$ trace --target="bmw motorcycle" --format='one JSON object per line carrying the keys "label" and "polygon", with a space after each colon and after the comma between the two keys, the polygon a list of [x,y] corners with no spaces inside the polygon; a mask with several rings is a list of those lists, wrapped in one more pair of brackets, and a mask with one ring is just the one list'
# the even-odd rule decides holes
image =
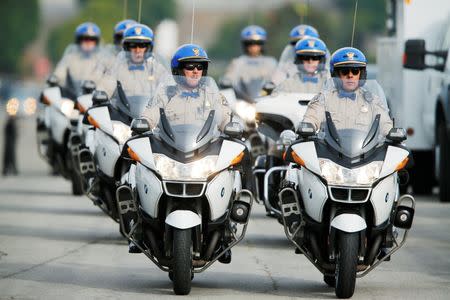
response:
{"label": "bmw motorcycle", "polygon": [[324,281],[330,286],[334,287],[337,298],[349,298],[354,294],[356,279],[365,276],[382,262],[390,260],[392,254],[404,245],[413,221],[415,202],[411,195],[400,195],[398,172],[406,167],[411,153],[401,144],[406,138],[405,130],[393,127],[385,138],[381,114],[376,112],[368,103],[377,101],[387,108],[381,88],[376,82],[365,81],[359,83],[367,102],[353,118],[355,122],[338,118],[339,113],[352,110],[351,102],[360,100],[343,100],[339,107],[325,105],[325,118],[320,131],[317,135],[311,123],[301,123],[297,131],[300,139],[293,142],[285,151],[285,159],[289,164],[279,195],[282,216],[286,237],[296,246],[296,253],[303,254],[324,276]]}
{"label": "bmw motorcycle", "polygon": [[37,125],[38,147],[42,157],[46,159],[53,168],[55,173],[59,173],[65,178],[71,180],[72,184],[72,194],[82,196],[83,192],[81,179],[75,171],[71,153],[69,140],[73,129],[77,124],[80,114],[77,108],[77,104],[76,100],[78,95],[87,94],[91,93],[95,88],[95,84],[91,81],[82,82],[73,80],[69,72],[67,75],[67,85],[64,87],[60,87],[55,77],[50,77],[48,81],[48,86],[43,92],[41,96],[41,101],[45,106]]}
{"label": "bmw motorcycle", "polygon": [[116,90],[110,102],[105,92],[100,91],[96,91],[93,96],[93,105],[84,115],[83,124],[92,126],[89,130],[92,136],[91,141],[86,145],[82,146],[78,154],[79,170],[85,180],[86,190],[87,196],[109,216],[115,221],[119,221],[115,196],[117,185],[122,175],[128,171],[129,163],[121,158],[121,154],[125,143],[131,136],[130,124],[133,119],[139,117],[150,100],[150,96],[144,96],[138,95],[126,96],[119,81]]}
{"label": "bmw motorcycle", "polygon": [[[223,135],[218,130],[218,123],[220,112],[215,110],[212,101],[221,97],[213,79],[204,78],[204,84],[211,84],[212,91],[217,90],[210,99],[201,94],[195,99],[196,103],[204,103],[203,108],[190,106],[192,102],[186,102],[186,112],[195,112],[195,118],[181,116],[174,112],[159,108],[159,124],[152,132],[146,119],[136,119],[131,126],[135,136],[128,141],[124,147],[124,157],[134,162],[129,171],[123,178],[123,184],[117,189],[117,203],[119,210],[122,230],[130,241],[134,243],[145,255],[163,271],[168,272],[176,294],[188,294],[191,289],[191,281],[195,273],[203,272],[218,260],[223,263],[230,263],[231,259],[230,249],[242,240],[246,231],[253,199],[252,192],[243,188],[242,165],[249,157],[249,153],[244,143],[240,139],[244,130],[239,123],[231,122],[225,127]],[[175,90],[170,85],[161,90]]]}
{"label": "bmw motorcycle", "polygon": [[258,156],[253,167],[253,171],[255,182],[255,198],[257,202],[264,205],[268,214],[277,218],[281,221],[281,213],[278,198],[278,192],[281,181],[288,167],[288,166],[282,159],[281,155],[292,139],[295,139],[295,132],[299,123],[306,111],[308,104],[315,94],[302,93],[301,91],[295,92],[289,91],[277,90],[269,96],[261,98],[256,104],[256,117],[257,131],[268,141],[269,149],[269,153]]}

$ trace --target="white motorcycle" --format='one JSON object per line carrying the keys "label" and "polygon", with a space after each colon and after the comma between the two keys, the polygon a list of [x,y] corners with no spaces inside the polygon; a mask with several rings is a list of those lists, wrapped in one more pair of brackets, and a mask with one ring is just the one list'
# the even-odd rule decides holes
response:
{"label": "white motorcycle", "polygon": [[121,158],[122,149],[125,143],[131,136],[131,132],[130,125],[133,118],[139,117],[150,100],[150,96],[138,96],[140,95],[127,96],[118,82],[117,90],[109,102],[106,93],[99,91],[95,92],[93,98],[95,105],[85,113],[84,124],[89,124],[94,128],[92,139],[87,146],[82,148],[78,153],[79,169],[87,184],[86,193],[88,197],[115,221],[119,221],[117,207],[115,197],[117,185],[123,174],[128,171],[129,163]]}
{"label": "white motorcycle", "polygon": [[281,90],[260,99],[256,104],[256,122],[258,132],[265,137],[269,145],[269,153],[257,157],[253,169],[256,190],[255,191],[255,198],[258,203],[262,203],[266,208],[267,212],[277,218],[281,221],[281,212],[278,202],[278,191],[280,183],[288,166],[282,159],[281,155],[285,149],[285,145],[293,139],[288,138],[286,142],[281,136],[285,139],[289,132],[296,131],[299,121],[302,120],[310,100],[316,95],[307,93],[295,92],[286,92]]}
{"label": "white motorcycle", "polygon": [[[200,95],[195,98],[195,103],[204,103],[203,109],[193,105],[191,100],[186,101],[186,112],[194,112],[195,118],[187,118],[161,108],[159,125],[152,133],[146,119],[136,119],[132,125],[132,131],[138,135],[128,141],[123,155],[135,162],[131,167],[129,172],[123,179],[124,184],[117,189],[117,198],[123,230],[129,240],[139,247],[144,254],[162,270],[168,272],[176,294],[186,294],[190,293],[192,276],[207,269],[217,260],[223,263],[229,263],[232,259],[230,249],[243,239],[245,234],[253,200],[252,194],[249,190],[243,189],[242,165],[250,156],[245,144],[240,141],[243,131],[242,127],[239,123],[231,122],[225,128],[223,136],[218,130],[219,112],[213,109],[215,105],[210,100],[221,99],[217,91],[212,98]],[[174,90],[171,86],[167,86],[166,91]]]}
{"label": "white motorcycle", "polygon": [[38,125],[38,148],[42,154],[53,168],[64,177],[72,181],[72,192],[75,196],[83,194],[82,184],[81,179],[75,171],[69,145],[69,138],[72,132],[72,128],[76,126],[79,116],[79,112],[76,107],[76,96],[85,93],[90,93],[95,89],[95,85],[92,81],[80,82],[74,82],[68,74],[68,83],[66,87],[59,87],[54,78],[50,81],[49,87],[44,90],[41,97],[41,101],[46,105],[43,113],[44,117]]}
{"label": "white motorcycle", "polygon": [[[384,95],[376,82],[360,82],[362,93],[357,96],[356,100],[344,99],[339,107],[325,105],[325,118],[320,132],[316,135],[312,123],[301,123],[297,131],[300,136],[300,140],[293,142],[286,151],[285,158],[290,164],[279,194],[281,209],[286,237],[296,245],[296,253],[303,253],[324,275],[324,281],[335,288],[336,297],[349,299],[354,293],[356,279],[364,276],[384,261],[390,260],[391,255],[404,245],[413,220],[415,202],[413,197],[409,195],[400,196],[398,172],[404,169],[411,154],[401,143],[407,138],[403,129],[392,128],[385,139],[381,133],[383,125],[381,114],[373,109],[376,105],[386,107]],[[359,113],[348,120],[337,119],[338,114],[352,109],[351,101],[357,101],[361,95],[367,100]],[[373,106],[367,103],[381,101]]]}

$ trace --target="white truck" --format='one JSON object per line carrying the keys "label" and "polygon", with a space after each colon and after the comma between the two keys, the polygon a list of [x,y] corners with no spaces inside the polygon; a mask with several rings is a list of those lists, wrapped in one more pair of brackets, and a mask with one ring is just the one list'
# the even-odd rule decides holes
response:
{"label": "white truck", "polygon": [[450,74],[450,60],[449,56],[450,42],[450,0],[387,0],[388,18],[386,23],[389,36],[380,38],[377,42],[377,62],[378,70],[377,79],[384,88],[396,126],[405,128],[408,134],[407,147],[412,150],[414,161],[414,166],[410,172],[410,181],[415,194],[430,194],[434,185],[438,182],[440,189],[440,201],[445,202],[450,201],[450,148],[448,144],[450,139],[450,108],[449,104]]}

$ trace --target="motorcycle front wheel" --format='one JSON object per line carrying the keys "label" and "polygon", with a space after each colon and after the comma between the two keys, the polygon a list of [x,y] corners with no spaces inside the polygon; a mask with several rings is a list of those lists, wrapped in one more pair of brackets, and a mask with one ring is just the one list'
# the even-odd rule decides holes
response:
{"label": "motorcycle front wheel", "polygon": [[173,235],[173,271],[172,269],[173,287],[174,293],[178,295],[185,295],[189,294],[191,289],[192,273],[192,244],[191,229],[180,229],[174,228]]}
{"label": "motorcycle front wheel", "polygon": [[349,298],[353,296],[355,288],[359,245],[359,232],[354,233],[338,232],[337,239],[338,237],[336,268],[335,279],[336,277],[335,289],[335,293],[338,298]]}

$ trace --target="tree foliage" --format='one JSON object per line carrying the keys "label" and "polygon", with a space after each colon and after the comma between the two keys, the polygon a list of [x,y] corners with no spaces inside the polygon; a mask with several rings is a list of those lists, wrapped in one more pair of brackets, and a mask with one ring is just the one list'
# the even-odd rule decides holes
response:
{"label": "tree foliage", "polygon": [[39,26],[39,9],[38,0],[23,0],[19,1],[15,0],[1,0],[0,5],[0,73],[18,73],[20,62],[24,49],[29,43],[33,41],[37,34]]}
{"label": "tree foliage", "polygon": [[[344,0],[334,1],[333,6],[326,9],[312,5],[306,8],[304,4],[289,4],[278,9],[255,17],[255,24],[262,26],[268,31],[268,41],[265,52],[278,58],[282,50],[287,43],[290,30],[296,25],[303,23],[315,26],[331,52],[341,47],[350,46],[352,33],[354,1]],[[384,32],[385,16],[385,6],[384,1],[360,0],[357,14],[354,46],[360,48],[367,53],[369,58],[374,58],[375,49],[366,49],[371,39]],[[223,25],[216,40],[209,49],[209,55],[214,58],[227,60],[239,54],[240,50],[239,34],[242,28],[248,24],[249,16],[233,19]]]}

